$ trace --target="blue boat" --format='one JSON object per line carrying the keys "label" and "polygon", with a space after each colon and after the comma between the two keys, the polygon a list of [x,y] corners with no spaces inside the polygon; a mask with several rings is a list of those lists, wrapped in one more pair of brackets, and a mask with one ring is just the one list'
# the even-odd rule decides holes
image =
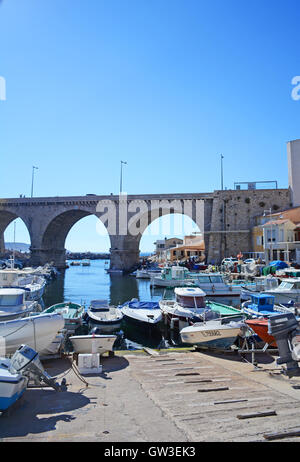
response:
{"label": "blue boat", "polygon": [[259,293],[261,294],[255,294],[251,295],[251,299],[243,303],[242,302],[241,311],[249,318],[254,318],[269,317],[278,314],[278,307],[274,308],[275,297],[271,295],[265,294]]}
{"label": "blue boat", "polygon": [[15,371],[10,370],[11,361],[9,359],[0,357],[0,410],[1,412],[5,411],[15,403],[22,395],[26,389],[27,383],[27,379],[19,373]]}

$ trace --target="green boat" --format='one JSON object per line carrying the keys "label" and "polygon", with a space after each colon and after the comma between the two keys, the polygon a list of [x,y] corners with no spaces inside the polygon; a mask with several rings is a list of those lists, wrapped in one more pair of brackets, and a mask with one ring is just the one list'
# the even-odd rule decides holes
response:
{"label": "green boat", "polygon": [[84,311],[85,310],[83,305],[78,304],[71,302],[64,302],[57,304],[53,305],[43,311],[43,314],[47,314],[56,312],[62,315],[65,321],[65,328],[69,332],[74,332],[81,324]]}
{"label": "green boat", "polygon": [[219,303],[210,300],[206,300],[206,306],[216,312],[219,312],[221,318],[231,316],[243,317],[243,314],[240,309],[234,307]]}

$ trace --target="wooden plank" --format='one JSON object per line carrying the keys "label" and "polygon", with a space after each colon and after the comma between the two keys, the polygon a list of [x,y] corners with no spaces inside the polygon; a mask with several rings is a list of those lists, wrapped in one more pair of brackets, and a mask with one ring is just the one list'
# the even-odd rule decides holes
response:
{"label": "wooden plank", "polygon": [[198,389],[198,392],[205,392],[220,391],[224,391],[229,390],[229,387],[221,387],[217,388],[213,388],[203,389]]}
{"label": "wooden plank", "polygon": [[207,383],[211,383],[214,381],[210,379],[203,379],[201,380],[197,380],[185,381],[184,383],[188,384]]}
{"label": "wooden plank", "polygon": [[276,411],[272,410],[273,411],[257,412],[259,413],[245,414],[237,415],[236,417],[239,419],[248,419],[260,417],[274,416],[278,416],[277,415]]}
{"label": "wooden plank", "polygon": [[174,375],[176,376],[192,376],[199,375],[199,373],[197,372],[192,372],[188,373],[178,373]]}
{"label": "wooden plank", "polygon": [[267,434],[263,435],[265,439],[270,440],[283,439],[289,437],[300,436],[300,429],[296,429],[298,430],[287,431],[275,433]]}
{"label": "wooden plank", "polygon": [[248,402],[248,399],[237,399],[235,400],[230,400],[222,401],[218,401],[214,402],[214,405],[221,404],[228,404],[244,402]]}

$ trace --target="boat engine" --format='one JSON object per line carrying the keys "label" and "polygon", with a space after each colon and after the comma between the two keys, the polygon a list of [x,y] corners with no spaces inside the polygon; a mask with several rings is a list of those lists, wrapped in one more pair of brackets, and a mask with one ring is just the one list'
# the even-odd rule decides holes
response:
{"label": "boat engine", "polygon": [[290,378],[294,376],[300,376],[300,369],[298,363],[300,360],[300,332],[299,323],[293,313],[284,313],[272,316],[268,319],[268,333],[274,337],[276,341],[280,355],[275,362],[279,365],[286,364],[285,374]]}
{"label": "boat engine", "polygon": [[65,381],[62,381],[61,385],[54,380],[44,369],[41,363],[37,352],[30,347],[26,345],[21,345],[16,351],[12,357],[10,361],[10,368],[11,372],[21,374],[34,382],[34,384],[38,386],[42,384],[43,382],[53,388],[57,391],[62,391],[62,386],[65,386]]}

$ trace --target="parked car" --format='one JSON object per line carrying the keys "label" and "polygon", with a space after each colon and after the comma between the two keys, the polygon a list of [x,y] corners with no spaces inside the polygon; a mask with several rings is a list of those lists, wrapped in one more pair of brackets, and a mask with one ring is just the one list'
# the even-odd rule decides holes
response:
{"label": "parked car", "polygon": [[223,259],[221,264],[224,265],[231,265],[235,263],[238,263],[238,260],[236,258],[230,257],[229,258],[225,258]]}

